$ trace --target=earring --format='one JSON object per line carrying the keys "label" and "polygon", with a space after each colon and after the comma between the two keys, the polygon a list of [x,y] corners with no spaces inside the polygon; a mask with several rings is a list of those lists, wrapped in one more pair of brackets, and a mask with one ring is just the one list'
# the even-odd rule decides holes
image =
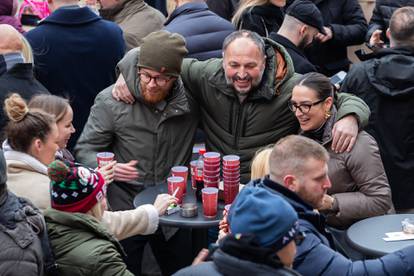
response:
{"label": "earring", "polygon": [[330,110],[327,110],[325,113],[325,119],[329,119],[330,118],[332,114]]}

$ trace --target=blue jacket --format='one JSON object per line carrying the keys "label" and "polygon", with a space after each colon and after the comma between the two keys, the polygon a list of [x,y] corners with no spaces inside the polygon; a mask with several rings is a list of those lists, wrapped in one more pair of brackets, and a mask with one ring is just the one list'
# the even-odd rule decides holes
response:
{"label": "blue jacket", "polygon": [[297,212],[299,217],[299,229],[307,235],[301,244],[297,246],[297,252],[293,266],[296,271],[305,276],[323,275],[327,276],[334,275],[338,276],[345,275],[349,276],[382,275],[396,275],[400,276],[407,275],[414,275],[414,246],[411,246],[377,259],[353,262],[334,250],[330,246],[330,236],[326,234],[324,223],[325,220],[323,216],[313,211],[311,206],[307,204],[295,193],[267,178],[253,181],[248,185],[256,185],[277,193],[289,202]]}
{"label": "blue jacket", "polygon": [[71,140],[70,147],[74,145],[85,124],[96,95],[101,91],[115,82],[115,69],[117,62],[124,56],[125,46],[121,29],[114,23],[104,20],[95,14],[87,7],[81,8],[77,6],[67,6],[58,9],[40,23],[38,27],[27,33],[26,37],[29,41],[34,51],[36,77],[52,94],[69,97],[74,113],[74,125],[77,131]]}
{"label": "blue jacket", "polygon": [[165,23],[164,29],[170,32],[182,34],[186,41],[186,46],[189,52],[187,57],[195,58],[199,60],[204,60],[212,58],[218,58],[222,57],[222,45],[225,38],[231,33],[235,31],[235,27],[229,22],[209,10],[207,4],[203,3],[187,3],[175,9]]}

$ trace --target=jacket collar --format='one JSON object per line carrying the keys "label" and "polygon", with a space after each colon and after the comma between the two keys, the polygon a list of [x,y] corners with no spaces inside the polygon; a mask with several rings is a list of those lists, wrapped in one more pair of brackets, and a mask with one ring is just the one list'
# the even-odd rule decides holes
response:
{"label": "jacket collar", "polygon": [[[266,64],[262,80],[259,86],[250,92],[246,100],[252,100],[263,99],[270,100],[280,94],[282,85],[293,76],[294,72],[293,64],[291,59],[285,48],[279,44],[269,39],[265,38],[264,37],[266,46]],[[216,88],[226,95],[233,97],[237,97],[233,88],[227,84],[224,70],[222,66],[208,79],[210,85]]]}
{"label": "jacket collar", "polygon": [[33,69],[33,65],[30,63],[17,63],[11,68],[5,74],[12,76],[18,79],[29,79],[33,80],[34,78]]}
{"label": "jacket collar", "polygon": [[307,59],[303,51],[300,49],[293,43],[290,40],[283,36],[275,32],[272,32],[269,37],[271,39],[280,44],[286,48],[293,50],[295,52],[299,55]]}
{"label": "jacket collar", "polygon": [[201,11],[208,10],[208,7],[206,3],[192,3],[190,2],[178,7],[173,11],[164,24],[165,26],[167,25],[177,17],[181,16],[180,15],[196,11]]}
{"label": "jacket collar", "polygon": [[51,15],[47,17],[39,23],[39,25],[49,23],[64,25],[69,25],[84,24],[100,20],[101,18],[91,11],[91,9],[87,7],[80,7],[76,5],[71,6],[66,6],[56,9]]}
{"label": "jacket collar", "polygon": [[37,172],[42,174],[47,175],[47,167],[38,160],[30,155],[25,153],[13,150],[8,143],[6,139],[2,145],[4,153],[4,156],[8,164],[9,163],[14,161],[18,161],[23,163],[28,167]]}

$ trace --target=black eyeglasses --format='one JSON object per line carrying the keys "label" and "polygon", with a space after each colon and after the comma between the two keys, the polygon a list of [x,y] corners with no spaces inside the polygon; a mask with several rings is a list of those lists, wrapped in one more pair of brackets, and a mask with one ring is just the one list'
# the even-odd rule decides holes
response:
{"label": "black eyeglasses", "polygon": [[325,101],[325,99],[323,99],[312,103],[308,103],[296,104],[295,102],[289,101],[288,104],[289,109],[293,112],[297,112],[296,111],[298,108],[301,112],[301,113],[305,114],[309,112],[312,106],[319,104]]}
{"label": "black eyeglasses", "polygon": [[164,86],[173,78],[171,77],[161,76],[153,77],[148,74],[144,72],[139,72],[138,74],[140,78],[140,80],[144,82],[146,84],[150,83],[153,78],[157,86]]}

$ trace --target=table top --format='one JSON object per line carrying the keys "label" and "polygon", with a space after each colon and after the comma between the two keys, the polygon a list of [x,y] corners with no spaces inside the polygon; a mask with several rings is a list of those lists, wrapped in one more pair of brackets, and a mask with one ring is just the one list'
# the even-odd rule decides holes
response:
{"label": "table top", "polygon": [[[208,218],[204,217],[203,212],[202,203],[196,201],[195,194],[191,186],[190,180],[187,184],[187,193],[183,199],[183,203],[197,203],[198,209],[198,215],[194,217],[190,218],[186,218],[181,216],[179,212],[169,215],[164,215],[160,217],[159,221],[160,225],[173,226],[177,227],[198,228],[207,228],[217,226],[222,218],[222,214],[224,209],[224,202],[219,201],[217,214],[215,218]],[[143,191],[136,195],[133,202],[135,207],[145,204],[153,204],[157,195],[161,193],[167,193],[167,184],[163,183],[155,186],[148,187]]]}
{"label": "table top", "polygon": [[398,232],[402,231],[401,221],[406,218],[414,219],[414,214],[397,214],[393,215],[387,215],[374,217],[365,219],[354,224],[347,230],[347,239],[351,246],[361,253],[369,257],[380,257],[386,254],[391,253],[411,245],[414,245],[414,240],[396,241],[384,241],[383,238],[386,237],[385,233],[392,232]]}

